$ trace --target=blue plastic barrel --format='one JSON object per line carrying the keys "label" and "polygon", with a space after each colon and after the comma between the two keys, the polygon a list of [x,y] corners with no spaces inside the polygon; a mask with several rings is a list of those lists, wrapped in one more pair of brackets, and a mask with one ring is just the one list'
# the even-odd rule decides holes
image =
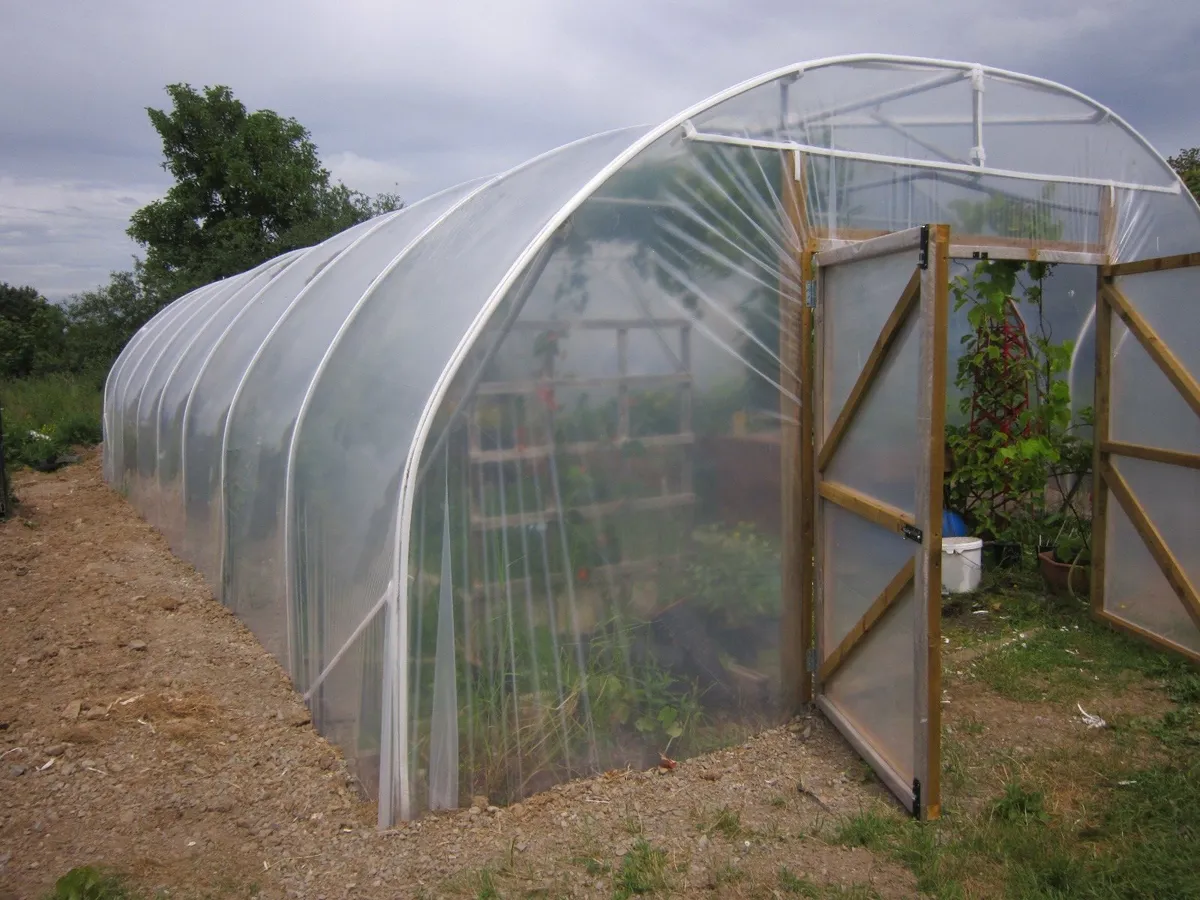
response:
{"label": "blue plastic barrel", "polygon": [[965,521],[961,515],[951,510],[944,510],[943,515],[943,537],[965,537],[969,536],[967,527]]}

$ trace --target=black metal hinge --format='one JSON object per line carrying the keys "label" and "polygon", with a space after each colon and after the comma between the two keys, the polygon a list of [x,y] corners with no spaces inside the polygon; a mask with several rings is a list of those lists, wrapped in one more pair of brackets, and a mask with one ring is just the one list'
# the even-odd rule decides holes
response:
{"label": "black metal hinge", "polygon": [[921,792],[921,783],[919,779],[914,778],[912,787],[913,799],[913,806],[912,808],[914,817],[920,819],[922,810],[921,801],[922,801]]}
{"label": "black metal hinge", "polygon": [[817,664],[816,648],[808,648],[805,653],[805,671],[811,673],[816,672]]}
{"label": "black metal hinge", "polygon": [[923,544],[923,533],[921,529],[913,525],[903,524],[900,530],[902,535],[905,539],[913,541],[918,544]]}
{"label": "black metal hinge", "polygon": [[927,269],[929,262],[929,225],[922,225],[920,228],[920,236],[918,266],[921,269]]}

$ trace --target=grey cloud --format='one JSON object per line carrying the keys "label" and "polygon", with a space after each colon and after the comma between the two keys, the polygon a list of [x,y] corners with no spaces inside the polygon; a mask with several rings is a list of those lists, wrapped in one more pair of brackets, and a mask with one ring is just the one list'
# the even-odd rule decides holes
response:
{"label": "grey cloud", "polygon": [[[134,247],[123,235],[127,213],[166,188],[158,146],[143,109],[165,102],[165,83],[229,84],[250,107],[268,107],[308,125],[334,175],[363,190],[400,190],[409,200],[457,182],[503,169],[564,142],[607,128],[658,121],[731,84],[790,62],[860,51],[968,59],[1062,81],[1114,108],[1167,154],[1200,142],[1195,45],[1200,34],[1200,6],[1112,0],[1072,5],[1025,0],[1003,3],[962,0],[948,17],[945,0],[863,0],[822,7],[776,0],[634,0],[583,3],[541,0],[423,4],[377,0],[259,0],[251,5],[221,0],[192,5],[126,0],[7,5],[0,80],[21,88],[0,93],[0,228],[14,234],[0,254],[0,280],[30,282],[58,296],[92,286],[127,264]],[[15,205],[48,210],[33,222]]]}

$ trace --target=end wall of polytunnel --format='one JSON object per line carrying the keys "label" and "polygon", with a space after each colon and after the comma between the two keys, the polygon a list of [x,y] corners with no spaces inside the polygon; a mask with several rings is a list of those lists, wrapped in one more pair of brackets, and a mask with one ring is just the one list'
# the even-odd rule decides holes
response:
{"label": "end wall of polytunnel", "polygon": [[797,420],[796,401],[782,383],[795,376],[780,359],[780,292],[797,297],[796,235],[786,209],[796,201],[780,152],[686,146],[671,134],[636,155],[575,209],[513,283],[502,309],[481,332],[446,393],[424,448],[408,545],[409,656],[408,738],[412,811],[458,805],[474,794],[509,803],[563,780],[608,768],[639,767],[728,745],[781,716],[781,420]]}

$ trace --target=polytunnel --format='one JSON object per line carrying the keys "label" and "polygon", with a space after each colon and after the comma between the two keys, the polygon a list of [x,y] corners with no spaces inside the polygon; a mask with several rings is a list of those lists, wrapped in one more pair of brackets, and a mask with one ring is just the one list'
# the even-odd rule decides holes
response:
{"label": "polytunnel", "polygon": [[1199,280],[1200,211],[1163,158],[1113,112],[1079,93],[1039,79],[968,63],[858,55],[789,66],[725,91],[658,126],[612,130],[553,150],[503,173],[452,188],[177,299],[135,334],[110,372],[104,401],[105,473],[286,667],[320,731],[344,750],[366,792],[378,799],[381,827],[482,794],[504,803],[576,775],[697,753],[741,740],[813,699],[909,809],[926,818],[939,814],[942,436],[957,407],[947,388],[968,323],[949,301],[951,281],[989,258],[1054,263],[1043,306],[1056,333],[1074,337],[1069,382],[1075,407],[1095,407],[1093,610],[1106,621],[1200,659],[1198,520],[1200,318],[1190,313]]}

